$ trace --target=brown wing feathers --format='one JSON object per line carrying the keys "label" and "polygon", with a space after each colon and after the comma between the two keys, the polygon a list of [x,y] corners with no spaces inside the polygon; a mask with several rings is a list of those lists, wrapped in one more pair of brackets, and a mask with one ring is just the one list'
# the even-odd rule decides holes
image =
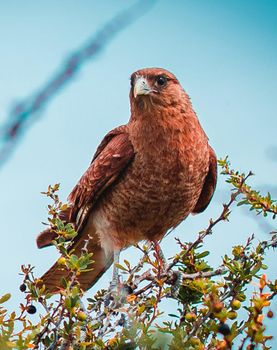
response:
{"label": "brown wing feathers", "polygon": [[70,215],[71,222],[75,220],[80,209],[87,204],[93,205],[104,190],[111,185],[132,159],[134,155],[133,147],[126,132],[125,133],[115,134],[114,130],[113,133],[109,133],[101,143],[94,157],[90,166],[81,178],[71,193],[68,198],[72,208]]}
{"label": "brown wing feathers", "polygon": [[203,212],[206,209],[210,202],[213,196],[215,190],[217,179],[217,159],[214,151],[209,145],[209,169],[199,198],[197,203],[192,213],[195,214]]}
{"label": "brown wing feathers", "polygon": [[[70,206],[68,214],[61,215],[64,220],[75,224],[78,233],[69,249],[74,249],[74,254],[79,255],[86,239],[90,238],[88,246],[88,250],[93,253],[93,257],[94,263],[92,271],[86,272],[80,275],[79,282],[84,290],[88,289],[96,282],[112,263],[113,257],[111,253],[105,253],[99,243],[99,239],[91,223],[86,224],[89,214],[97,200],[110,185],[120,178],[120,175],[132,160],[134,156],[134,151],[125,128],[119,127],[108,134],[104,139],[98,148],[94,156],[91,164],[71,193],[68,198]],[[68,276],[68,272],[55,263],[42,277],[47,289],[51,292],[58,292],[61,278]],[[37,243],[39,248],[49,245],[55,237],[55,233],[51,229],[47,229],[38,236]]]}

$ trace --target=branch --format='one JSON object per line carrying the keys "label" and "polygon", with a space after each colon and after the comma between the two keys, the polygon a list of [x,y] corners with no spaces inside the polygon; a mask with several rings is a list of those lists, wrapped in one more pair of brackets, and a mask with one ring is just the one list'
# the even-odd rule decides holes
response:
{"label": "branch", "polygon": [[137,19],[148,11],[155,2],[155,0],[145,1],[140,0],[130,7],[124,10],[118,14],[108,22],[84,45],[71,54],[58,71],[60,72],[42,86],[36,93],[32,94],[24,100],[18,103],[13,109],[0,129],[0,140],[1,144],[0,151],[0,167],[6,161],[18,142],[23,130],[30,126],[30,124],[37,120],[40,116],[38,112],[45,108],[55,95],[72,80],[78,73],[84,64],[98,55],[118,33],[126,28]]}

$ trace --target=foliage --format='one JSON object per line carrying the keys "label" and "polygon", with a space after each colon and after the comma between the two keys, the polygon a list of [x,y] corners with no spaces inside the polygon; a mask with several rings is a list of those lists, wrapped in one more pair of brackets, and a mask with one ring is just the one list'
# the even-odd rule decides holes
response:
{"label": "foliage", "polygon": [[[34,268],[30,266],[22,266],[23,284],[19,287],[25,297],[25,302],[20,305],[19,312],[9,313],[3,305],[10,297],[9,293],[0,298],[0,350],[19,349],[73,349],[79,350],[102,349],[234,349],[269,349],[271,336],[265,333],[264,317],[273,318],[273,313],[270,306],[277,291],[277,281],[269,281],[263,272],[266,268],[264,261],[266,250],[276,247],[277,241],[276,232],[271,232],[270,239],[255,244],[254,236],[249,237],[246,243],[233,247],[232,256],[224,255],[221,266],[214,268],[207,261],[208,251],[204,250],[203,242],[218,223],[228,221],[231,213],[231,207],[236,204],[239,206],[246,205],[255,213],[276,217],[277,207],[269,194],[262,196],[259,192],[252,189],[247,182],[252,173],[247,175],[231,170],[228,159],[218,161],[222,172],[231,186],[231,194],[229,202],[225,204],[218,218],[210,221],[206,229],[198,233],[194,242],[178,242],[181,250],[171,259],[166,262],[158,244],[151,245],[136,246],[141,253],[141,258],[135,267],[126,260],[118,266],[125,281],[118,284],[116,292],[110,289],[98,291],[94,296],[86,299],[78,284],[78,276],[88,269],[93,268],[93,256],[84,248],[81,256],[74,255],[67,240],[76,236],[73,225],[64,223],[57,214],[67,206],[59,201],[57,193],[60,185],[50,186],[45,194],[53,200],[53,204],[49,206],[49,223],[59,236],[54,243],[61,255],[58,263],[70,272],[70,278],[63,281],[63,289],[54,296],[48,294],[41,280],[34,276]],[[172,314],[162,316],[161,302],[169,298],[174,299],[177,306]],[[249,299],[249,285],[254,281],[257,286]],[[43,310],[35,320],[37,306]]]}

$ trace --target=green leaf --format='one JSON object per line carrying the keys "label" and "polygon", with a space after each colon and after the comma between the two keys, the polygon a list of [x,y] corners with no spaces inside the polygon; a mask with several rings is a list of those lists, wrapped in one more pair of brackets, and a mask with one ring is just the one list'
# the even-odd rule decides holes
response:
{"label": "green leaf", "polygon": [[128,272],[128,268],[127,270],[125,267],[118,263],[115,264],[115,265],[118,269]]}
{"label": "green leaf", "polygon": [[203,258],[209,255],[211,253],[209,251],[205,251],[201,253],[196,255],[197,260],[198,259]]}
{"label": "green leaf", "polygon": [[65,278],[63,276],[61,279],[61,282],[62,288],[63,286],[66,290],[68,284]]}
{"label": "green leaf", "polygon": [[11,294],[9,293],[8,293],[4,295],[0,298],[0,304],[4,303],[10,299],[11,298]]}
{"label": "green leaf", "polygon": [[128,269],[130,269],[131,266],[130,265],[129,261],[125,259],[124,258],[124,262]]}

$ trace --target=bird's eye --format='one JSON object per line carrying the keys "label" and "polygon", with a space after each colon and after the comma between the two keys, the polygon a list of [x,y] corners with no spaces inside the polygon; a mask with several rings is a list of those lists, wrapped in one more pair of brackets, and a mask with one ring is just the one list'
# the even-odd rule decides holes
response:
{"label": "bird's eye", "polygon": [[167,78],[166,77],[162,75],[163,76],[158,76],[156,80],[156,84],[161,87],[165,86],[167,82]]}

